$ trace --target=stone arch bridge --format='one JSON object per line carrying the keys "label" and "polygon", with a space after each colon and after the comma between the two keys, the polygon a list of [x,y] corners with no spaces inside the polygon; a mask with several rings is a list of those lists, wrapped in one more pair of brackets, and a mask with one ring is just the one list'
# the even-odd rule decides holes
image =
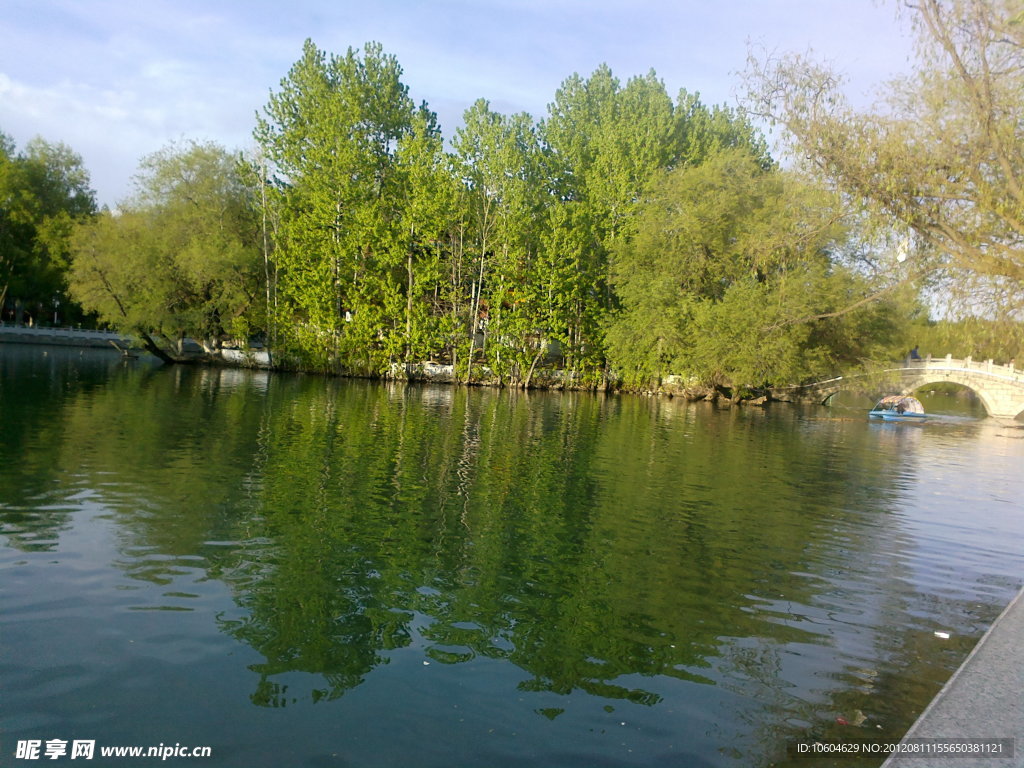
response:
{"label": "stone arch bridge", "polygon": [[842,376],[806,385],[780,388],[772,392],[775,399],[823,404],[840,390],[857,391],[874,394],[897,391],[907,395],[927,385],[948,382],[964,386],[975,392],[990,416],[1012,420],[1024,411],[1024,371],[1012,365],[997,365],[991,360],[979,362],[970,359],[955,359],[948,355],[944,358],[929,358],[918,360],[907,360],[897,366],[852,376]]}

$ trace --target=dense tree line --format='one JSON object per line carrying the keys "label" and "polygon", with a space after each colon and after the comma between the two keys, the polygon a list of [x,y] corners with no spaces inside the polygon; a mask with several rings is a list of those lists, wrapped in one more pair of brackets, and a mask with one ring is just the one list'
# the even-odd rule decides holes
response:
{"label": "dense tree line", "polygon": [[432,112],[410,99],[397,61],[374,44],[333,57],[309,43],[266,106],[255,130],[259,151],[253,166],[269,282],[263,294],[268,333],[279,360],[302,367],[369,375],[402,373],[427,358],[452,364],[459,380],[482,379],[528,387],[539,369],[559,368],[563,382],[581,386],[615,383],[647,388],[674,374],[688,381],[745,388],[804,374],[827,361],[849,361],[875,354],[865,328],[891,330],[897,312],[892,304],[874,303],[851,319],[814,319],[867,289],[855,273],[831,255],[846,238],[835,201],[808,188],[774,164],[759,133],[738,111],[706,105],[684,90],[674,101],[653,73],[621,82],[604,66],[587,78],[574,75],[563,83],[543,120],[496,113],[484,99],[471,106],[447,150]]}
{"label": "dense tree line", "polygon": [[[569,386],[622,386],[644,390],[667,385],[729,388],[733,395],[906,351],[907,328],[923,322],[916,284],[892,279],[891,265],[862,258],[878,219],[850,214],[854,196],[840,184],[815,185],[772,160],[763,137],[740,110],[709,106],[684,89],[674,99],[653,72],[621,82],[607,67],[563,81],[543,119],[496,112],[485,99],[472,104],[447,145],[433,112],[410,97],[398,61],[375,43],[335,56],[308,43],[256,119],[254,150],[241,157],[210,143],[171,146],[144,160],[131,199],[78,225],[69,237],[71,295],[102,321],[135,334],[154,350],[171,357],[187,336],[212,350],[226,339],[262,339],[280,366],[347,374],[406,376],[425,360],[451,365],[458,380],[529,386],[539,380]],[[798,115],[799,98],[785,114]]]}
{"label": "dense tree line", "polygon": [[674,100],[653,73],[621,82],[604,65],[587,78],[575,74],[560,86],[544,120],[498,113],[483,99],[470,106],[447,148],[433,112],[410,97],[397,61],[375,44],[334,56],[309,43],[256,120],[256,150],[243,158],[211,143],[173,145],[142,160],[132,197],[81,222],[65,240],[73,259],[65,272],[73,297],[102,322],[137,336],[154,353],[173,360],[188,337],[212,351],[224,340],[262,336],[280,366],[359,375],[407,375],[423,360],[450,364],[458,380],[529,386],[539,378],[569,386],[660,387],[670,375],[684,385],[730,387],[736,393],[882,354],[904,309],[898,302],[874,302],[847,316],[828,316],[871,290],[865,279],[835,256],[848,238],[837,201],[777,167],[758,131],[736,110],[708,106],[684,90]]}

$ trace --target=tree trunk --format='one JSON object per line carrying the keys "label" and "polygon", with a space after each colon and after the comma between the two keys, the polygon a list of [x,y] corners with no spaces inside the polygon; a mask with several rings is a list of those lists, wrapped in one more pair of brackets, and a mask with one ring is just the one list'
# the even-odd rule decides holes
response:
{"label": "tree trunk", "polygon": [[168,364],[172,364],[181,362],[167,353],[161,348],[155,342],[146,332],[140,332],[139,336],[143,343],[144,348],[163,362]]}
{"label": "tree trunk", "polygon": [[536,367],[544,352],[543,343],[541,347],[538,351],[533,360],[526,376],[522,384],[522,389],[528,389]]}
{"label": "tree trunk", "polygon": [[412,250],[411,245],[407,257],[407,291],[406,314],[406,327],[405,331],[406,343],[405,361],[407,368],[411,362],[412,350],[412,336],[411,331],[413,303],[413,294],[414,280]]}

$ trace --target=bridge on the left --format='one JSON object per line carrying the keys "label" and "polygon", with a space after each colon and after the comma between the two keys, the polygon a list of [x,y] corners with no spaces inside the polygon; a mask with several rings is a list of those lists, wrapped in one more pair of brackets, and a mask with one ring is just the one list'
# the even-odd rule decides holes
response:
{"label": "bridge on the left", "polygon": [[80,347],[108,348],[112,346],[122,351],[127,350],[131,345],[133,339],[113,331],[97,330],[85,330],[73,328],[51,327],[33,327],[0,322],[0,344],[11,343]]}

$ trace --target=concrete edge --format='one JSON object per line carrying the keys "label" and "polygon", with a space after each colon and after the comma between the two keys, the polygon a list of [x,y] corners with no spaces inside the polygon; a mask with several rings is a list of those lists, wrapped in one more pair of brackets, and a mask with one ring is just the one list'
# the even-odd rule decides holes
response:
{"label": "concrete edge", "polygon": [[[995,619],[961,664],[911,726],[899,742],[903,743],[909,739],[924,737],[918,732],[927,727],[937,709],[945,704],[947,695],[974,666],[973,662],[984,651],[992,636],[996,633],[1008,615],[1017,610],[1024,610],[1024,587],[1022,587]],[[900,768],[905,764],[906,756],[894,755],[889,756],[880,768]],[[912,765],[924,765],[920,759],[912,758]],[[985,762],[994,766],[1000,763],[988,758]],[[1021,760],[1024,756],[1019,753],[1015,755],[1014,761]],[[1016,744],[1016,750],[1024,750],[1024,744]],[[956,762],[967,768],[965,761],[961,759]]]}

